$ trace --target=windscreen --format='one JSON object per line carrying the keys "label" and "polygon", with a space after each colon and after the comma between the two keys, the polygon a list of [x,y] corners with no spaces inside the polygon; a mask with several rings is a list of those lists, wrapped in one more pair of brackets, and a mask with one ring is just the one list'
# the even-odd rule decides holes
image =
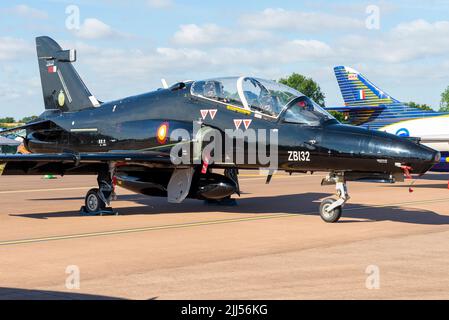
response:
{"label": "windscreen", "polygon": [[287,104],[294,99],[302,95],[301,93],[287,86],[272,81],[248,77],[244,79],[242,86],[243,86],[243,92],[250,108],[255,111],[257,111],[273,117],[277,117]]}
{"label": "windscreen", "polygon": [[292,102],[291,106],[288,107],[284,114],[283,119],[284,122],[302,124],[312,126],[318,126],[329,120],[334,120],[336,119],[312,100],[305,96],[301,96],[303,97],[298,98]]}

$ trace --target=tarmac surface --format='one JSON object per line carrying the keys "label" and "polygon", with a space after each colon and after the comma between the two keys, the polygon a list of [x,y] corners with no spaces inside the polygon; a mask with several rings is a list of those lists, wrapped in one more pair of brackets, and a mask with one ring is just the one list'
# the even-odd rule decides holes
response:
{"label": "tarmac surface", "polygon": [[118,200],[111,205],[119,212],[119,216],[80,216],[79,209],[89,188],[97,186],[95,177],[68,176],[54,180],[44,180],[41,176],[30,177],[0,176],[0,299],[357,299],[449,299],[449,193],[446,175],[432,173],[416,180],[412,194],[408,191],[410,182],[392,184],[349,183],[350,200],[338,224],[325,224],[318,215],[319,200],[334,195],[334,186],[320,187],[321,175],[276,175],[269,186],[255,171],[241,174],[242,195],[236,207],[209,206],[200,201],[188,200],[181,205],[168,204],[164,198],[152,198],[134,194],[118,188]]}

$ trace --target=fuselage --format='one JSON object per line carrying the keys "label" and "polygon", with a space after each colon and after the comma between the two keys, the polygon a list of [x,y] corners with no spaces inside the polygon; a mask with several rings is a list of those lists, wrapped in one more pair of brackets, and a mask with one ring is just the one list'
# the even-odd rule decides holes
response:
{"label": "fuselage", "polygon": [[407,137],[413,137],[420,138],[423,142],[421,143],[441,152],[449,152],[449,142],[448,138],[449,124],[449,116],[447,113],[446,115],[432,116],[401,121],[390,124],[379,129],[381,131],[383,131],[400,136]]}
{"label": "fuselage", "polygon": [[[393,135],[340,124],[334,119],[316,126],[284,122],[282,114],[276,118],[264,116],[254,112],[249,112],[226,103],[205,99],[192,95],[190,91],[191,84],[187,84],[185,88],[174,90],[165,89],[102,104],[100,107],[90,108],[75,112],[48,111],[40,117],[52,121],[56,126],[50,130],[28,132],[26,146],[32,153],[87,152],[134,151],[142,152],[156,150],[169,152],[172,144],[178,142],[168,139],[162,143],[158,140],[157,132],[161,124],[168,123],[168,136],[176,129],[181,128],[193,132],[193,124],[197,122],[224,132],[236,128],[235,120],[242,121],[241,128],[244,132],[249,129],[263,129],[267,132],[276,132],[278,137],[278,168],[287,171],[341,171],[391,173],[401,172],[401,166],[411,166],[416,173],[423,173],[434,163],[437,153],[431,149]],[[246,159],[236,167],[250,169],[257,169],[264,165],[259,162],[252,163]],[[201,112],[205,110],[216,110],[214,117],[209,116],[203,117]],[[229,165],[225,160],[215,163],[215,167],[225,167]],[[247,129],[243,123],[244,119],[250,122]],[[246,143],[253,143],[246,138]],[[241,151],[234,148],[235,153]]]}

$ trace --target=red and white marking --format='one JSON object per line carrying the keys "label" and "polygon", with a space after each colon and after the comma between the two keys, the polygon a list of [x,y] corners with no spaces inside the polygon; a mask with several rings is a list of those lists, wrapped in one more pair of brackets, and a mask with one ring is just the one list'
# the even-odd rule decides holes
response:
{"label": "red and white marking", "polygon": [[238,130],[242,123],[242,120],[240,119],[234,119],[234,123],[236,130]]}
{"label": "red and white marking", "polygon": [[217,112],[217,109],[210,109],[209,112],[211,118],[213,121]]}
{"label": "red and white marking", "polygon": [[207,116],[209,112],[209,110],[200,110],[201,116],[204,121]]}
{"label": "red and white marking", "polygon": [[49,66],[47,67],[48,73],[56,73],[57,71],[57,66]]}

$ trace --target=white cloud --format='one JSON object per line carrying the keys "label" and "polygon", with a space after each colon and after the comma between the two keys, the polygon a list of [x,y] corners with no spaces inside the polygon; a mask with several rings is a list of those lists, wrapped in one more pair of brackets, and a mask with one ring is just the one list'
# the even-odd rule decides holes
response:
{"label": "white cloud", "polygon": [[163,8],[167,8],[173,6],[174,4],[172,0],[147,0],[147,4],[152,8],[160,9]]}
{"label": "white cloud", "polygon": [[4,12],[12,14],[23,17],[23,18],[40,19],[47,19],[49,15],[45,11],[30,7],[26,5],[22,4],[12,7],[13,8],[8,8],[3,10]]}
{"label": "white cloud", "polygon": [[299,30],[307,32],[319,32],[346,29],[360,29],[365,27],[365,24],[363,20],[355,19],[350,17],[314,12],[290,11],[280,8],[268,8],[260,12],[243,15],[240,20],[243,25],[253,28],[262,29],[279,29],[295,31]]}
{"label": "white cloud", "polygon": [[15,60],[29,53],[33,52],[34,48],[31,44],[23,40],[9,37],[0,37],[0,60]]}
{"label": "white cloud", "polygon": [[134,81],[150,77],[156,73],[171,73],[194,74],[198,70],[222,74],[224,69],[227,74],[231,70],[246,70],[250,68],[263,69],[271,69],[282,64],[311,61],[332,55],[332,49],[325,43],[315,40],[293,40],[280,43],[279,46],[262,48],[256,52],[250,48],[232,47],[213,47],[200,49],[194,48],[181,48],[159,47],[147,52],[140,50],[120,50],[77,45],[78,52],[84,55],[95,56],[95,59],[85,59],[94,68],[96,73],[113,77],[128,78]]}
{"label": "white cloud", "polygon": [[172,38],[173,43],[177,45],[190,46],[216,45],[221,46],[226,46],[240,44],[249,44],[255,42],[263,42],[274,41],[275,37],[269,32],[263,30],[251,29],[240,30],[224,28],[214,24],[206,24],[202,25],[192,24],[187,24],[185,25],[181,25],[179,30],[175,32],[174,36]]}
{"label": "white cloud", "polygon": [[449,34],[449,21],[437,21],[432,23],[422,19],[418,19],[407,23],[402,23],[393,29],[393,35],[398,38],[407,37],[411,36],[415,38],[419,37],[422,39],[428,38],[430,36],[434,38]]}
{"label": "white cloud", "polygon": [[218,40],[222,40],[222,36],[224,36],[229,33],[226,29],[220,27],[215,24],[206,24],[202,26],[199,26],[195,24],[189,24],[185,25],[181,25],[179,30],[174,34],[173,39],[174,43],[182,45],[198,45],[209,44],[217,42]]}
{"label": "white cloud", "polygon": [[340,56],[352,57],[358,60],[362,60],[382,61],[392,63],[401,63],[428,58],[449,55],[449,21],[438,21],[433,23],[423,20],[416,20],[409,22],[400,24],[388,32],[377,37],[371,37],[364,35],[352,35],[341,38],[338,42],[338,51]]}
{"label": "white cloud", "polygon": [[99,39],[116,38],[122,37],[125,35],[115,30],[110,26],[100,20],[93,18],[86,18],[78,30],[73,30],[74,35],[80,39],[91,40]]}

